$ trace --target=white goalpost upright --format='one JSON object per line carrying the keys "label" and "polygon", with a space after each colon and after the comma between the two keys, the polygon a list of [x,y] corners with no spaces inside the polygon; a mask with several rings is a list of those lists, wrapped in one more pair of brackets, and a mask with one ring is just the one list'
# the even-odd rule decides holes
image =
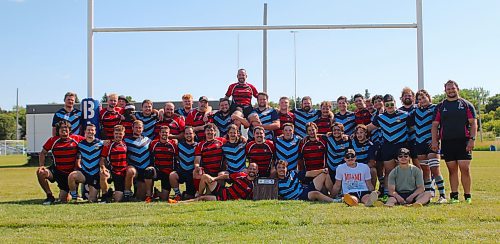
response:
{"label": "white goalpost upright", "polygon": [[424,89],[423,54],[423,33],[422,10],[422,0],[416,0],[416,17],[417,23],[376,24],[359,24],[337,25],[267,25],[267,3],[264,4],[264,8],[263,25],[245,26],[204,26],[182,27],[178,26],[166,27],[94,27],[94,0],[88,0],[87,31],[87,97],[93,97],[93,57],[94,33],[103,32],[110,32],[114,33],[121,32],[172,32],[215,31],[263,31],[263,91],[267,93],[267,31],[274,30],[327,30],[350,29],[406,29],[411,28],[416,29],[417,56],[418,72],[418,89]]}

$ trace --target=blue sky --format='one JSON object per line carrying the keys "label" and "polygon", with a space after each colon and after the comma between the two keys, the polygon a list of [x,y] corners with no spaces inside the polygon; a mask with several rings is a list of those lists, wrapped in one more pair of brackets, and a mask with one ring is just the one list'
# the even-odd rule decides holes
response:
{"label": "blue sky", "polygon": [[[239,35],[239,66],[247,69],[250,82],[262,90],[262,31],[221,31],[215,32],[95,33],[95,50],[94,97],[100,98],[104,92],[130,95],[139,101],[148,98],[156,101],[179,100],[182,94],[190,93],[197,97],[203,95],[216,99],[223,96],[229,84],[235,81],[238,64],[237,40]],[[0,0],[0,26],[2,30],[0,37],[0,108],[11,109],[15,104],[15,90],[20,88],[20,105],[61,102],[65,91],[76,91],[81,99],[87,96],[86,65],[86,22],[87,0]],[[297,33],[297,68],[298,96],[311,95],[315,104],[325,100],[334,100],[341,95],[350,96],[368,89],[372,95],[390,93],[399,97],[400,91],[405,85],[417,90],[416,33],[414,29],[371,30],[302,30]],[[432,95],[442,92],[444,82],[449,79],[457,80],[462,88],[483,87],[493,94],[500,93],[500,27],[500,0],[471,1],[463,0],[424,1],[423,9],[424,27],[424,59],[425,87]],[[96,0],[95,5],[95,27],[186,26],[262,25],[263,1],[166,1]],[[268,0],[268,25],[305,24],[358,24],[381,23],[416,23],[415,0],[371,1],[367,0],[349,1],[300,1]],[[281,96],[294,96],[293,35],[288,31],[268,31],[268,92],[274,102]]]}

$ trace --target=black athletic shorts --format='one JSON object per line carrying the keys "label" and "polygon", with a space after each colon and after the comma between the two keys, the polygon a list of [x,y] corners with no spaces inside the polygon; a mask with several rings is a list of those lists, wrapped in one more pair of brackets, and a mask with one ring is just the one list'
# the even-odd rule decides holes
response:
{"label": "black athletic shorts", "polygon": [[412,141],[408,142],[408,148],[406,148],[410,150],[410,156],[413,160],[413,158],[418,158],[419,153],[418,155],[416,147],[416,141],[414,140],[410,140]]}
{"label": "black athletic shorts", "polygon": [[99,172],[92,176],[92,175],[86,173],[85,171],[81,170],[80,171],[83,175],[85,178],[85,182],[84,184],[91,186],[96,189],[100,189],[100,176]]}
{"label": "black athletic shorts", "polygon": [[366,195],[372,193],[369,191],[359,191],[355,192],[350,192],[347,194],[357,197],[360,202],[362,198],[362,197]]}
{"label": "black athletic shorts", "polygon": [[430,146],[430,140],[429,142],[425,142],[419,143],[416,144],[415,148],[417,155],[426,155],[426,156],[431,153],[436,153],[436,152],[431,150]]}
{"label": "black athletic shorts", "polygon": [[246,106],[236,105],[233,101],[230,106],[230,111],[231,115],[233,113],[238,109],[236,108],[241,108],[242,112],[244,116],[244,118],[248,118],[249,114],[253,111],[253,107],[249,105],[250,106]]}
{"label": "black athletic shorts", "polygon": [[186,193],[190,195],[194,195],[196,190],[194,184],[193,177],[193,173],[192,171],[188,171],[182,170],[181,169],[177,171],[177,173],[179,177],[179,184],[181,184],[185,183],[186,185]]}
{"label": "black athletic shorts", "polygon": [[117,191],[124,192],[125,188],[125,174],[123,175],[117,175],[112,172],[111,171],[111,175],[114,185],[115,189],[113,190]]}
{"label": "black athletic shorts", "polygon": [[55,167],[55,165],[52,165],[48,168],[52,174],[53,178],[52,180],[48,180],[52,183],[56,182],[58,186],[59,189],[65,191],[65,192],[69,192],[68,178],[69,174],[66,173],[58,170]]}
{"label": "black athletic shorts", "polygon": [[299,196],[299,200],[309,201],[308,193],[312,191],[318,191],[315,188],[313,183],[311,182],[310,184],[304,185],[303,191],[302,192]]}
{"label": "black athletic shorts", "polygon": [[446,162],[461,160],[472,160],[472,154],[469,150],[467,153],[466,149],[469,139],[467,138],[462,138],[464,139],[444,140],[441,143],[441,154],[443,158]]}
{"label": "black athletic shorts", "polygon": [[409,149],[407,143],[405,142],[402,143],[385,143],[383,144],[381,149],[382,155],[382,161],[389,161],[397,158],[397,154],[400,148],[405,148]]}
{"label": "black athletic shorts", "polygon": [[[412,192],[402,193],[398,192],[398,196],[399,195],[406,201],[407,198],[415,192],[413,190]],[[412,202],[407,202],[407,204],[415,203],[418,196],[418,194],[413,200]],[[397,202],[399,203],[397,204],[403,204],[401,203]]]}
{"label": "black athletic shorts", "polygon": [[134,179],[136,181],[144,182],[145,178],[145,169],[140,169],[136,167],[134,167],[136,171],[136,175]]}
{"label": "black athletic shorts", "polygon": [[155,180],[161,180],[161,186],[162,190],[170,190],[171,188],[170,182],[169,179],[169,175],[157,169],[155,169],[156,171],[156,176],[157,176]]}

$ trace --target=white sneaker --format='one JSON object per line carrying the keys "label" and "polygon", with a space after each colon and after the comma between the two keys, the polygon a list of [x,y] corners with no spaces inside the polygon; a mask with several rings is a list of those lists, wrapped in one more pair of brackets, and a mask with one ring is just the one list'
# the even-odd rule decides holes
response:
{"label": "white sneaker", "polygon": [[370,193],[369,198],[367,202],[365,204],[366,207],[370,207],[374,205],[373,204],[378,200],[378,193],[374,191]]}
{"label": "white sneaker", "polygon": [[446,198],[441,196],[440,196],[436,203],[439,204],[443,204],[448,202]]}

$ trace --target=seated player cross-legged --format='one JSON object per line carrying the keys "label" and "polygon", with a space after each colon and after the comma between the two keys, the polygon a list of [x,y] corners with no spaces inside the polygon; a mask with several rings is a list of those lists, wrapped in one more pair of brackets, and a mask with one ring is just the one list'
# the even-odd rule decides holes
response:
{"label": "seated player cross-legged", "polygon": [[287,170],[288,164],[285,160],[279,160],[276,166],[278,178],[278,193],[281,198],[287,200],[303,200],[329,202],[333,202],[333,199],[321,193],[321,189],[324,187],[324,183],[328,176],[328,172],[326,168],[322,173],[318,173],[315,178],[313,175],[308,175],[314,178],[310,183],[304,186],[300,183],[299,178],[305,178],[298,176],[300,175],[293,170],[289,171]]}
{"label": "seated player cross-legged", "polygon": [[356,162],[356,152],[352,149],[348,149],[344,157],[346,162],[337,167],[335,178],[336,180],[332,192],[334,196],[339,192],[341,187],[344,194],[344,202],[350,206],[356,206],[360,202],[364,203],[367,206],[373,206],[378,198],[378,193],[374,191],[374,187],[371,182],[371,175],[369,166],[365,164]]}
{"label": "seated player cross-legged", "polygon": [[[208,174],[203,174],[200,181],[199,191],[204,194],[192,199],[184,202],[201,201],[211,201],[244,200],[248,200],[252,199],[253,186],[254,186],[253,182],[257,176],[258,172],[258,167],[256,163],[250,163],[247,169],[247,173],[243,172],[238,172],[230,174],[226,172],[215,177],[211,176]],[[232,185],[228,187],[224,186],[226,181]],[[224,183],[218,183],[222,181]]]}
{"label": "seated player cross-legged", "polygon": [[388,185],[390,197],[384,206],[391,207],[397,204],[418,207],[420,207],[428,203],[432,197],[431,193],[429,191],[425,191],[422,172],[419,168],[409,163],[410,151],[405,148],[401,148],[398,153],[398,159],[399,164],[389,175],[388,179],[389,185]]}

